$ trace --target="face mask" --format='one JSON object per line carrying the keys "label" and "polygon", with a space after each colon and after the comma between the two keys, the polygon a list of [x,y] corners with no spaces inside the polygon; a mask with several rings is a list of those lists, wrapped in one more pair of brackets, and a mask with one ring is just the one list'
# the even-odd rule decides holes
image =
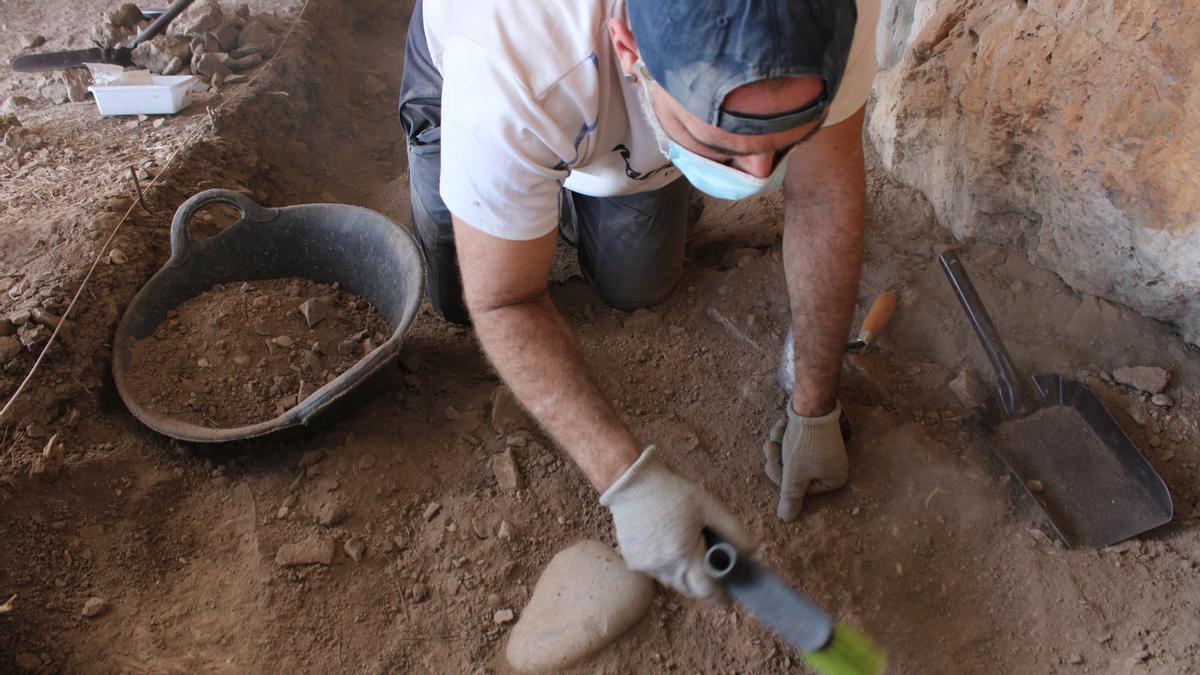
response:
{"label": "face mask", "polygon": [[696,154],[671,141],[669,147],[667,157],[685,176],[693,186],[711,196],[728,200],[739,200],[773,191],[780,187],[786,172],[787,156],[783,156],[769,176],[760,178]]}
{"label": "face mask", "polygon": [[786,170],[787,156],[782,157],[769,176],[760,178],[701,156],[680,146],[666,134],[653,109],[648,91],[648,77],[643,77],[644,86],[637,88],[637,94],[643,113],[649,121],[661,151],[684,175],[694,187],[713,197],[734,201],[773,191],[781,186]]}

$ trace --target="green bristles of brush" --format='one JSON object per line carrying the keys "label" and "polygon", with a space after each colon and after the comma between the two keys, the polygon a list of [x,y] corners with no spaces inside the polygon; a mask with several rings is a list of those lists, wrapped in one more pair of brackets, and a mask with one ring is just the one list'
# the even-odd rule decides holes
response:
{"label": "green bristles of brush", "polygon": [[832,637],[827,645],[820,650],[803,654],[804,659],[811,668],[823,675],[881,675],[886,669],[887,664],[885,655],[867,636],[844,624],[839,623],[834,628]]}

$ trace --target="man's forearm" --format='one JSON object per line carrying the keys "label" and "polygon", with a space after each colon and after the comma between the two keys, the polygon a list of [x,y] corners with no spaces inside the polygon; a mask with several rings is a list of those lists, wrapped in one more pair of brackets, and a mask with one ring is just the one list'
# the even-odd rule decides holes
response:
{"label": "man's forearm", "polygon": [[856,301],[863,251],[863,223],[865,199],[865,180],[860,136],[848,134],[850,139],[827,148],[839,160],[813,170],[827,172],[818,186],[804,179],[789,185],[785,191],[785,224],[783,255],[795,340],[793,409],[803,416],[825,415],[834,408],[839,373]]}
{"label": "man's forearm", "polygon": [[471,318],[485,352],[504,380],[545,430],[565,449],[598,491],[605,491],[640,455],[640,447],[626,425],[621,421],[609,400],[592,380],[568,328],[548,297],[543,293],[533,300],[474,311]]}

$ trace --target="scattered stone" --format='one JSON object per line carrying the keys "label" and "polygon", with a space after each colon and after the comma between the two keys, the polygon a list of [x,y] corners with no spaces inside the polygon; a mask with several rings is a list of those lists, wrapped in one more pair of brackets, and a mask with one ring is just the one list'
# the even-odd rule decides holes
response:
{"label": "scattered stone", "polygon": [[267,57],[270,51],[270,46],[265,44],[253,43],[248,43],[230,51],[230,55],[237,59],[243,58],[251,55],[258,54]]}
{"label": "scattered stone", "polygon": [[491,464],[498,486],[503,490],[511,492],[525,487],[525,479],[521,472],[511,449],[506,447],[503,452],[493,456]]}
{"label": "scattered stone", "polygon": [[84,604],[81,613],[86,618],[95,618],[105,613],[110,607],[108,600],[94,596],[87,599]]}
{"label": "scattered stone", "polygon": [[41,84],[37,86],[37,92],[49,101],[57,106],[70,100],[67,95],[67,82],[60,76],[43,78]]}
{"label": "scattered stone", "polygon": [[[219,53],[209,53],[205,52],[197,59],[193,60],[193,70],[198,74],[207,77],[214,78],[217,76],[226,76],[232,74],[232,70],[225,65]],[[218,83],[214,82],[213,86],[219,87]]]}
{"label": "scattered stone", "polygon": [[644,308],[635,310],[631,315],[624,320],[623,327],[627,330],[636,331],[649,330],[661,325],[661,317],[656,313],[650,310]]}
{"label": "scattered stone", "polygon": [[736,249],[724,255],[719,262],[719,269],[724,270],[728,270],[745,267],[763,254],[760,249],[746,247]]}
{"label": "scattered stone", "polygon": [[322,298],[313,298],[307,300],[299,306],[298,310],[303,316],[309,328],[315,327],[328,316],[330,309],[328,302]]}
{"label": "scattered stone", "polygon": [[282,545],[278,550],[275,559],[278,566],[285,567],[312,564],[332,565],[335,554],[335,543],[333,539],[316,534],[312,534],[297,542]]}
{"label": "scattered stone", "polygon": [[271,342],[277,346],[284,348],[291,348],[294,344],[294,340],[290,337],[286,335],[281,335],[271,339]]}
{"label": "scattered stone", "polygon": [[217,40],[220,51],[225,52],[230,52],[239,46],[239,29],[231,23],[225,23],[212,32],[213,37]]}
{"label": "scattered stone", "polygon": [[949,383],[949,387],[965,408],[974,409],[983,407],[990,394],[990,390],[976,370],[969,368],[965,368],[953,379]]}
{"label": "scattered stone", "polygon": [[4,118],[6,118],[14,122],[16,121],[13,115],[19,107],[25,107],[33,103],[33,100],[28,97],[17,95],[4,98],[0,103],[0,134],[7,130],[11,123],[6,124]]}
{"label": "scattered stone", "polygon": [[85,69],[79,68],[72,68],[63,71],[62,75],[67,91],[68,100],[71,102],[81,102],[86,101],[91,94],[87,87],[93,83],[90,72]]}
{"label": "scattered stone", "polygon": [[298,462],[297,467],[301,469],[314,465],[322,461],[326,456],[324,451],[320,449],[314,449],[303,454]]}
{"label": "scattered stone", "polygon": [[122,265],[128,263],[128,257],[122,250],[115,248],[109,252],[108,259],[109,263],[115,265]]}
{"label": "scattered stone", "polygon": [[21,354],[23,348],[19,339],[10,335],[0,336],[0,365],[8,364]]}
{"label": "scattered stone", "polygon": [[1174,405],[1173,399],[1168,395],[1164,393],[1153,394],[1150,400],[1153,405],[1160,407],[1170,407]]}
{"label": "scattered stone", "polygon": [[252,44],[268,46],[268,50],[273,46],[274,40],[271,30],[261,19],[256,18],[247,22],[241,31],[238,38],[238,47],[244,47]]}
{"label": "scattered stone", "polygon": [[1039,494],[1043,492],[1044,486],[1042,482],[1035,479],[1027,481],[1026,486],[1032,494]]}
{"label": "scattered stone", "polygon": [[16,335],[17,331],[15,323],[9,318],[0,318],[0,336],[11,336]]}
{"label": "scattered stone", "polygon": [[501,609],[494,612],[493,617],[493,622],[498,625],[510,623],[515,619],[515,612],[511,609]]}
{"label": "scattered stone", "polygon": [[140,9],[134,3],[124,3],[120,7],[109,14],[108,20],[111,25],[124,28],[132,29],[136,29],[144,17]]}
{"label": "scattered stone", "polygon": [[317,523],[323,526],[334,526],[344,521],[350,514],[350,506],[347,498],[341,492],[328,492],[318,505],[317,512]]}
{"label": "scattered stone", "polygon": [[27,33],[22,36],[21,44],[23,49],[30,49],[39,47],[45,44],[46,38],[40,34]]}
{"label": "scattered stone", "polygon": [[134,37],[134,29],[122,26],[117,26],[107,22],[93,28],[91,35],[91,41],[104,47],[114,47],[126,44],[130,38]]}
{"label": "scattered stone", "polygon": [[27,309],[23,310],[19,310],[9,315],[9,319],[14,325],[19,327],[24,325],[30,321],[32,317],[31,310]]}
{"label": "scattered stone", "polygon": [[219,3],[215,0],[200,0],[193,4],[171,23],[170,32],[174,34],[183,34],[196,35],[216,30],[224,21],[224,13]]}
{"label": "scattered stone", "polygon": [[1163,392],[1169,382],[1169,373],[1164,369],[1157,367],[1140,366],[1115,369],[1112,373],[1115,380],[1119,383],[1150,394],[1158,394]]}
{"label": "scattered stone", "polygon": [[628,570],[617,553],[601,542],[584,540],[558,553],[550,562],[539,578],[530,600],[513,629],[506,648],[507,661],[519,672],[530,673],[562,670],[600,650],[637,622],[649,608],[654,594],[654,584],[645,576]]}
{"label": "scattered stone", "polygon": [[[239,58],[230,58],[225,63],[226,67],[235,72],[241,72],[250,69],[263,63],[264,59],[261,53],[252,53]],[[232,77],[226,81],[233,82]]]}
{"label": "scattered stone", "polygon": [[343,548],[348,556],[356,563],[361,562],[365,554],[366,547],[366,543],[364,539],[360,537],[352,537],[346,541]]}
{"label": "scattered stone", "polygon": [[[185,66],[185,61],[179,57],[173,57],[163,69],[162,74],[167,76],[176,75],[182,72]],[[153,124],[154,128],[158,128],[161,127],[165,120],[165,118],[157,118]]]}
{"label": "scattered stone", "polygon": [[52,330],[58,327],[60,321],[59,317],[43,309],[36,307],[30,310],[30,319],[34,322],[47,328]]}
{"label": "scattered stone", "polygon": [[164,74],[168,67],[174,60],[178,59],[181,65],[185,61],[190,62],[192,55],[192,47],[188,40],[179,36],[159,35],[148,41],[140,44],[132,51],[131,57],[134,64],[146,69],[155,74]]}
{"label": "scattered stone", "polygon": [[376,457],[372,454],[367,453],[361,456],[358,460],[356,465],[359,471],[368,471],[375,466],[377,462]]}
{"label": "scattered stone", "polygon": [[497,536],[500,540],[511,541],[514,534],[512,525],[506,520],[502,520],[498,528]]}
{"label": "scattered stone", "polygon": [[514,395],[510,388],[505,385],[499,385],[494,391],[491,398],[491,425],[496,435],[504,435],[519,429],[528,429],[534,426],[531,419]]}
{"label": "scattered stone", "polygon": [[441,511],[441,505],[436,501],[428,504],[424,511],[422,516],[425,521],[431,521]]}
{"label": "scattered stone", "polygon": [[40,455],[36,456],[30,466],[30,476],[48,482],[53,482],[58,476],[62,466],[63,458],[63,447],[58,441],[57,434],[53,434],[49,439]]}
{"label": "scattered stone", "polygon": [[1081,654],[1075,653],[1071,653],[1068,658],[1068,663],[1074,665],[1078,665],[1084,663],[1084,659]]}

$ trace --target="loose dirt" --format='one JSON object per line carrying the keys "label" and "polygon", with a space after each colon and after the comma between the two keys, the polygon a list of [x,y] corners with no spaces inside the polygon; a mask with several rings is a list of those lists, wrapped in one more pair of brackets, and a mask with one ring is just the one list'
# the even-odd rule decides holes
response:
{"label": "loose dirt", "polygon": [[[58,314],[114,220],[131,202],[128,166],[162,160],[183,131],[204,130],[116,241],[128,262],[102,265],[79,303],[70,343],[55,346],[15,414],[0,421],[0,603],[15,593],[12,612],[0,614],[0,671],[26,665],[47,672],[506,672],[504,645],[513,623],[496,623],[496,612],[511,608],[519,619],[537,576],[555,553],[584,537],[614,544],[609,518],[579,474],[537,429],[494,424],[491,400],[498,383],[471,333],[422,312],[406,337],[401,357],[372,398],[333,426],[294,442],[210,448],[173,443],[139,425],[121,405],[107,372],[112,330],[134,293],[167,258],[170,215],[184,199],[205,187],[239,188],[270,207],[318,201],[361,204],[408,223],[404,141],[395,113],[408,11],[406,3],[311,0],[293,39],[245,95],[209,116],[206,101],[159,127],[96,118],[90,103],[36,109],[21,119],[51,141],[49,158],[21,174],[0,167],[0,189],[14,198],[0,213],[0,277],[18,291],[0,293],[2,316],[45,302]],[[761,442],[786,405],[773,373],[787,321],[776,199],[708,204],[679,289],[665,303],[635,317],[608,309],[578,276],[571,253],[563,250],[551,291],[600,385],[641,440],[658,444],[665,460],[726,502],[759,540],[762,561],[841,618],[862,627],[888,649],[895,672],[1188,672],[1200,661],[1200,534],[1197,530],[1200,355],[1163,326],[1071,289],[1015,252],[969,240],[962,255],[1013,356],[1034,372],[1068,372],[1092,386],[1167,482],[1176,501],[1176,521],[1140,538],[1102,551],[1068,550],[1050,539],[991,458],[984,433],[945,384],[967,366],[991,378],[988,364],[934,258],[954,237],[934,224],[925,201],[890,181],[872,163],[861,315],[878,291],[892,289],[902,298],[893,323],[874,349],[846,358],[840,397],[854,425],[849,485],[808,501],[797,523],[777,521],[774,488],[762,472]],[[576,672],[799,672],[799,658],[739,609],[687,600],[660,590],[646,618]],[[71,3],[51,0],[8,17],[10,33],[68,34]],[[1168,408],[1106,378],[1113,368],[1156,365],[1171,371]],[[65,462],[53,483],[29,477],[28,467],[57,432]],[[526,487],[501,489],[491,461],[509,447]],[[33,360],[27,351],[0,376],[0,394],[7,396]],[[334,541],[333,564],[282,565],[280,552],[324,560]],[[738,247],[760,251],[725,270],[719,261]],[[90,619],[80,613],[90,597],[104,598],[110,609]],[[297,4],[264,2],[265,9],[293,18]],[[33,85],[18,77],[5,85],[28,93]]]}
{"label": "loose dirt", "polygon": [[135,342],[130,367],[130,394],[154,413],[213,428],[241,426],[268,420],[287,411],[346,370],[388,338],[387,323],[369,303],[336,287],[299,278],[282,278],[249,283],[227,283],[215,287],[171,310],[152,336]]}

